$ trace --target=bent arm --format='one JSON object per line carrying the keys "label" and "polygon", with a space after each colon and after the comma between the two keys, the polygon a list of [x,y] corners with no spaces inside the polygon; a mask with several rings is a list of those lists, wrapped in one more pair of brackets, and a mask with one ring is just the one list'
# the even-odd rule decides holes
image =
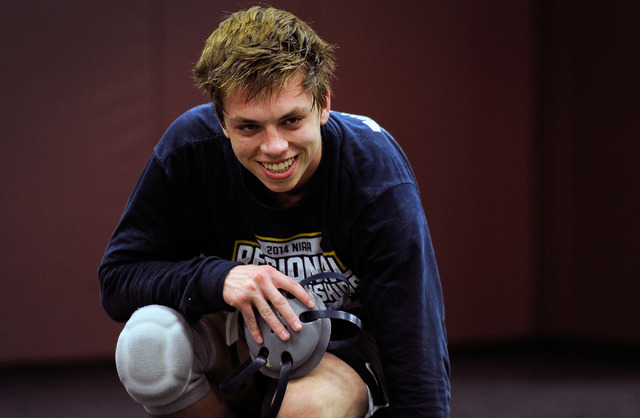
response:
{"label": "bent arm", "polygon": [[172,178],[156,157],[151,157],[134,189],[120,221],[108,245],[98,273],[100,282],[101,302],[108,315],[116,321],[126,321],[137,308],[151,304],[162,304],[178,310],[190,321],[194,321],[204,314],[222,310],[233,310],[222,298],[222,288],[224,280],[230,269],[239,264],[213,256],[202,257],[201,250],[190,234],[188,207],[190,203],[184,187]]}
{"label": "bent arm", "polygon": [[103,264],[99,270],[99,275],[102,306],[110,317],[117,321],[124,322],[140,307],[152,304],[158,304],[168,306],[181,312],[189,322],[197,321],[203,314],[224,310],[234,310],[222,299],[222,289],[224,280],[230,269],[239,264],[214,257],[207,257],[177,262],[167,261],[145,261]]}
{"label": "bent arm", "polygon": [[427,225],[415,185],[405,184],[390,189],[372,203],[362,217],[355,234],[357,267],[368,317],[379,349],[390,400],[389,416],[448,416],[450,395],[449,366],[441,285]]}

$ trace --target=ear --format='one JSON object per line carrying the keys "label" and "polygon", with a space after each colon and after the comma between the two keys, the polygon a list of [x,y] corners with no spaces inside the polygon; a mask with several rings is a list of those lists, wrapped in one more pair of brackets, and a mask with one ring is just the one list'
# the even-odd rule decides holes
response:
{"label": "ear", "polygon": [[329,92],[327,92],[327,96],[326,105],[321,111],[320,118],[320,124],[323,125],[327,123],[330,115],[331,101],[331,97]]}
{"label": "ear", "polygon": [[220,121],[220,126],[222,130],[224,135],[226,136],[224,137],[230,138],[229,134],[226,128],[225,129],[225,124],[221,122]]}

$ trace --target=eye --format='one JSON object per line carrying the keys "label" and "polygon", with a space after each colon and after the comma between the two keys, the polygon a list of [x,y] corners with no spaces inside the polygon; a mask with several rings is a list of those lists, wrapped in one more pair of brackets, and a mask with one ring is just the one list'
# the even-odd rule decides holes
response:
{"label": "eye", "polygon": [[284,125],[289,128],[295,128],[299,126],[304,118],[302,117],[292,117],[290,118],[289,118],[284,121]]}
{"label": "eye", "polygon": [[256,132],[258,128],[258,126],[253,124],[243,124],[245,125],[240,125],[235,128],[236,130],[245,135],[248,135]]}

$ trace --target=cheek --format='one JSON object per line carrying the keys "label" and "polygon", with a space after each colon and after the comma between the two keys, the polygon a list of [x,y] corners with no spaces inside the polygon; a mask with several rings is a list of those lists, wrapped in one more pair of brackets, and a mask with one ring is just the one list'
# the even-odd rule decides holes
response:
{"label": "cheek", "polygon": [[309,148],[313,150],[314,153],[320,150],[322,145],[321,131],[320,130],[318,126],[318,129],[314,129],[311,136],[310,137],[311,139],[309,144]]}
{"label": "cheek", "polygon": [[243,160],[247,158],[251,154],[250,145],[248,141],[235,138],[230,140],[231,146],[236,156],[239,160]]}
{"label": "cheek", "polygon": [[304,130],[299,132],[298,136],[300,144],[304,144],[304,147],[309,149],[314,148],[314,149],[319,147],[321,143],[321,133],[320,126],[314,124],[310,124],[312,125],[306,126]]}
{"label": "cheek", "polygon": [[321,147],[321,139],[319,136],[316,141],[314,141],[312,148],[314,154],[315,154],[320,151]]}

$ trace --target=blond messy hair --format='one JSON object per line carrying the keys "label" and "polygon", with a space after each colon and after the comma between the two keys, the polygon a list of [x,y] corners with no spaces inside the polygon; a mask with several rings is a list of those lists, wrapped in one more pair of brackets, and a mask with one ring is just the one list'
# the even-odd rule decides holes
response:
{"label": "blond messy hair", "polygon": [[301,85],[303,89],[311,94],[314,106],[322,110],[327,104],[327,94],[331,92],[330,82],[335,68],[334,47],[321,39],[307,24],[291,13],[273,8],[256,7],[234,13],[221,23],[206,41],[202,54],[193,71],[193,75],[198,87],[210,96],[220,121],[224,124],[224,108],[223,99],[238,91],[247,91],[247,101],[261,94],[270,95],[273,91],[283,87],[292,76],[300,72],[303,77]]}

